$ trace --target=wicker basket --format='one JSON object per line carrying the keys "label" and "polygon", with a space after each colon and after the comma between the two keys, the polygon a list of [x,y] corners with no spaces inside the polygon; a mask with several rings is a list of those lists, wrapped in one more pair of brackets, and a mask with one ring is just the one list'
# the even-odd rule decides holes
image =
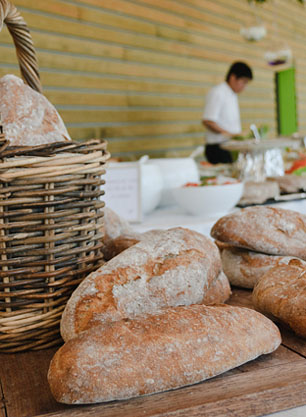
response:
{"label": "wicker basket", "polygon": [[[106,147],[106,142],[91,140],[84,143],[62,142],[34,147],[10,147],[1,134],[0,153],[0,313],[0,351],[11,352],[50,347],[60,342],[59,322],[66,303],[72,292],[84,277],[103,263],[102,242],[102,220],[104,203],[100,200],[102,179],[105,163],[109,156]],[[36,90],[41,91],[34,49],[26,24],[15,9],[8,1],[0,0],[0,18],[7,24],[14,39],[21,69],[24,78],[29,85]]]}

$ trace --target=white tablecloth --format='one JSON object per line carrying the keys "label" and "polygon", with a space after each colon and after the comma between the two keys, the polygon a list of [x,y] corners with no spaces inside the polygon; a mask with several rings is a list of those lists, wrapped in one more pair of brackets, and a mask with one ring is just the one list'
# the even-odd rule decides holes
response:
{"label": "white tablecloth", "polygon": [[[172,207],[160,208],[145,216],[142,222],[137,224],[133,224],[133,227],[136,231],[141,233],[153,229],[166,229],[179,226],[185,227],[203,234],[210,237],[210,231],[213,224],[223,215],[219,213],[210,218],[189,215],[183,212],[183,210],[176,206],[170,206]],[[295,201],[272,204],[273,207],[283,208],[297,211],[306,215],[306,200],[301,200],[299,201]],[[266,417],[270,416],[273,417],[306,417],[306,405],[304,406],[287,410],[272,414],[266,415]]]}
{"label": "white tablecloth", "polygon": [[[171,207],[159,208],[144,217],[142,222],[133,224],[134,230],[141,233],[153,229],[166,229],[180,226],[185,227],[203,234],[209,236],[211,227],[220,217],[227,213],[218,213],[214,216],[209,218],[200,216],[195,216],[187,214],[180,208],[176,206],[169,206]],[[284,202],[271,205],[274,207],[283,208],[297,211],[306,214],[306,200],[300,200],[298,201]],[[233,209],[237,211],[237,208]]]}

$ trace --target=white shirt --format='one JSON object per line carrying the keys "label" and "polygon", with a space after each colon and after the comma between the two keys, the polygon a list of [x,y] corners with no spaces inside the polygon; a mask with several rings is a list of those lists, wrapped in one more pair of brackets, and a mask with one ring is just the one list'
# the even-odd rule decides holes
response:
{"label": "white shirt", "polygon": [[[203,116],[203,120],[208,120],[213,121],[225,130],[231,133],[241,133],[241,128],[240,113],[238,99],[237,95],[226,82],[224,82],[212,88],[207,95]],[[206,136],[206,143],[211,144],[223,143],[226,139],[221,133],[215,133],[207,129]]]}

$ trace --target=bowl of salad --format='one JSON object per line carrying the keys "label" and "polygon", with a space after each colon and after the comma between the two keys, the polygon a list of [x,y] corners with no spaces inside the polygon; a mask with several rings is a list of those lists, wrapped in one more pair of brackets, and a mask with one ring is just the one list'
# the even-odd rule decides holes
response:
{"label": "bowl of salad", "polygon": [[213,177],[201,177],[200,182],[192,182],[186,183],[182,186],[172,190],[173,197],[177,204],[188,213],[193,215],[209,217],[216,217],[228,213],[239,201],[243,193],[244,183],[234,178],[219,176]]}

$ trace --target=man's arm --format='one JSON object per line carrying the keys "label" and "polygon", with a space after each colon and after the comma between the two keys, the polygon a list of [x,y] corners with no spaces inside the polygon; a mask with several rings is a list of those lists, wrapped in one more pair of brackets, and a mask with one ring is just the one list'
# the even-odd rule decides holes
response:
{"label": "man's arm", "polygon": [[203,121],[202,119],[202,124],[209,130],[215,133],[218,133],[223,135],[226,137],[231,138],[237,136],[237,134],[233,134],[222,128],[215,122],[211,120],[208,120],[204,119]]}

